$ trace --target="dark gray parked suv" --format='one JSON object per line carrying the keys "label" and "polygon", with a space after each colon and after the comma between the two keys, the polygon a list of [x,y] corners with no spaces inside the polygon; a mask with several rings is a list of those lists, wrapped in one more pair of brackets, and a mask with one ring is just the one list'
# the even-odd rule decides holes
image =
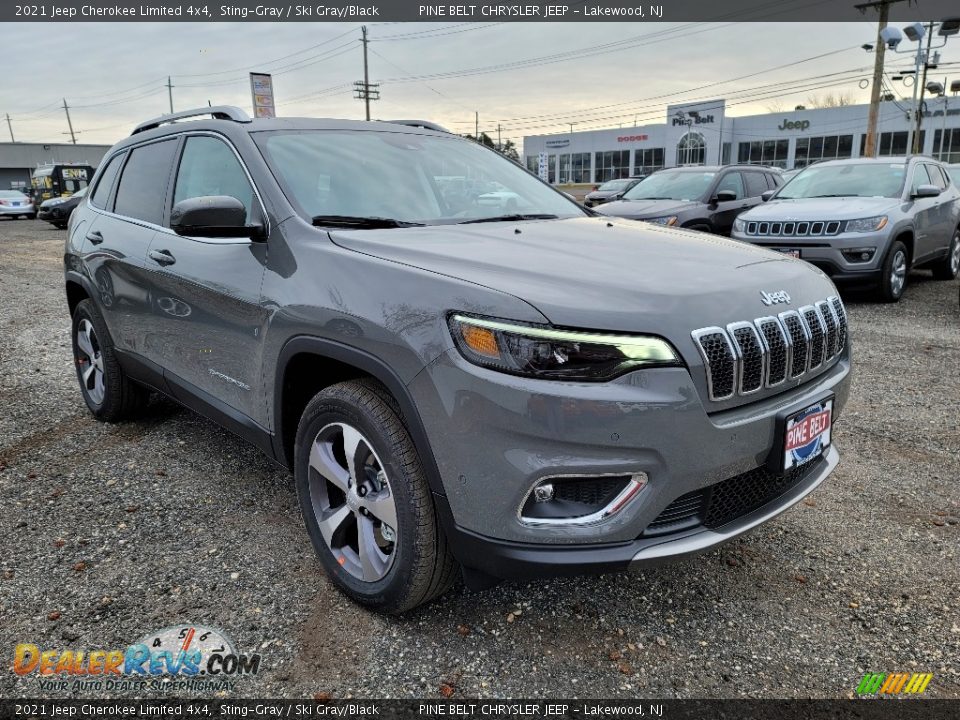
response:
{"label": "dark gray parked suv", "polygon": [[682,227],[729,236],[736,217],[761,203],[763,194],[781,185],[781,173],[777,170],[746,165],[672,168],[658,171],[626,191],[619,200],[606,203],[596,210],[602,214],[675,227]]}
{"label": "dark gray parked suv", "polygon": [[[770,251],[715,237],[594,216],[499,154],[422,122],[389,123],[296,119],[254,120],[235,108],[208,108],[147,121],[108,153],[87,196],[72,215],[65,254],[65,274],[77,371],[84,400],[97,419],[114,422],[143,410],[150,390],[160,391],[247,439],[294,472],[304,520],[322,565],[339,588],[365,606],[396,613],[430,600],[452,585],[459,570],[475,589],[505,578],[622,570],[714,548],[783,512],[824,481],[839,461],[830,428],[847,397],[850,356],[845,309],[828,277],[809,265]],[[465,194],[444,195],[453,177],[500,184],[516,197],[516,210],[506,214]]]}

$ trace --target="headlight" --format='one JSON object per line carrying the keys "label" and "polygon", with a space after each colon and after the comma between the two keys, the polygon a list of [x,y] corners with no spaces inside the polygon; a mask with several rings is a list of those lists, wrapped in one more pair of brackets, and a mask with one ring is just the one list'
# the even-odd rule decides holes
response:
{"label": "headlight", "polygon": [[57,198],[46,201],[43,205],[50,207],[61,204],[67,200],[64,198]]}
{"label": "headlight", "polygon": [[876,216],[874,217],[847,221],[845,228],[845,232],[871,232],[878,231],[885,227],[888,221],[887,216]]}
{"label": "headlight", "polygon": [[663,216],[661,217],[647,218],[643,221],[651,223],[669,226],[674,226],[677,222],[677,216]]}
{"label": "headlight", "polygon": [[732,228],[734,232],[744,232],[747,224],[745,220],[741,217],[737,217],[734,221]]}
{"label": "headlight", "polygon": [[563,330],[544,326],[524,325],[454,314],[448,319],[451,333],[461,353],[472,363],[509,373],[556,380],[604,381],[640,367],[681,365],[680,358],[667,341],[656,337],[627,335],[623,336]]}

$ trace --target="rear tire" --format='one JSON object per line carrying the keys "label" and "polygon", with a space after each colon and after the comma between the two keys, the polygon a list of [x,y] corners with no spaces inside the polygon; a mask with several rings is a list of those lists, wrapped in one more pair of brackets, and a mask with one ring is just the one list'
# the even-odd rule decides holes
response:
{"label": "rear tire", "polygon": [[72,331],[73,350],[78,380],[83,398],[91,412],[99,421],[113,423],[128,419],[140,413],[149,401],[149,391],[128,378],[119,365],[107,328],[97,308],[91,300],[85,299],[78,304],[73,314]]}
{"label": "rear tire", "polygon": [[955,231],[946,257],[938,261],[932,267],[934,278],[938,280],[952,280],[956,278],[960,272],[960,226]]}
{"label": "rear tire", "polygon": [[882,265],[879,289],[879,297],[882,302],[891,303],[898,302],[902,297],[906,284],[909,267],[909,256],[905,245],[900,241],[894,241],[889,249]]}
{"label": "rear tire", "polygon": [[420,458],[393,400],[381,385],[369,379],[336,384],[318,393],[307,406],[299,424],[295,448],[295,478],[302,515],[314,548],[330,580],[353,601],[380,612],[399,614],[427,602],[447,591],[457,578],[457,568],[440,525]]}

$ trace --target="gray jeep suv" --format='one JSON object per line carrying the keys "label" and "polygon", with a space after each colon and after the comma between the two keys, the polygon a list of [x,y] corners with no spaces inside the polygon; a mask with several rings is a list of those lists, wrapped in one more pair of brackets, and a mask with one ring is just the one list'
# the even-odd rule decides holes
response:
{"label": "gray jeep suv", "polygon": [[960,269],[960,193],[941,164],[930,158],[916,156],[908,158],[850,159],[818,163],[802,171],[759,206],[741,215],[734,224],[732,237],[784,252],[811,262],[839,282],[873,285],[883,301],[896,302],[902,297],[910,268],[932,268],[935,279],[954,279]]}
{"label": "gray jeep suv", "polygon": [[[150,390],[159,391],[247,439],[294,472],[304,521],[323,567],[340,589],[360,603],[387,612],[401,612],[435,597],[453,584],[459,568],[468,586],[478,589],[502,579],[625,569],[708,550],[778,515],[823,482],[839,461],[830,429],[847,396],[850,352],[845,309],[828,277],[806,263],[730,240],[645,224],[597,217],[493,151],[425,123],[250,118],[231,107],[175,114],[144,123],[107,153],[89,193],[70,219],[64,271],[82,399],[99,420],[116,422],[143,410]],[[468,178],[479,190],[496,182],[515,196],[517,210],[507,213],[462,193],[444,194],[452,178]]]}

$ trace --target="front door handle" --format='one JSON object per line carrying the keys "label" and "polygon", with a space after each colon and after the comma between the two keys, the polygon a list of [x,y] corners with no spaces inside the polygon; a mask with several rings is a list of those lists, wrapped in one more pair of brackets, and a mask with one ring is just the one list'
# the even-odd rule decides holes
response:
{"label": "front door handle", "polygon": [[93,231],[86,234],[86,239],[95,245],[101,244],[104,240],[102,233],[99,231]]}
{"label": "front door handle", "polygon": [[151,250],[148,254],[149,258],[163,266],[168,266],[174,264],[176,261],[174,256],[167,250]]}

